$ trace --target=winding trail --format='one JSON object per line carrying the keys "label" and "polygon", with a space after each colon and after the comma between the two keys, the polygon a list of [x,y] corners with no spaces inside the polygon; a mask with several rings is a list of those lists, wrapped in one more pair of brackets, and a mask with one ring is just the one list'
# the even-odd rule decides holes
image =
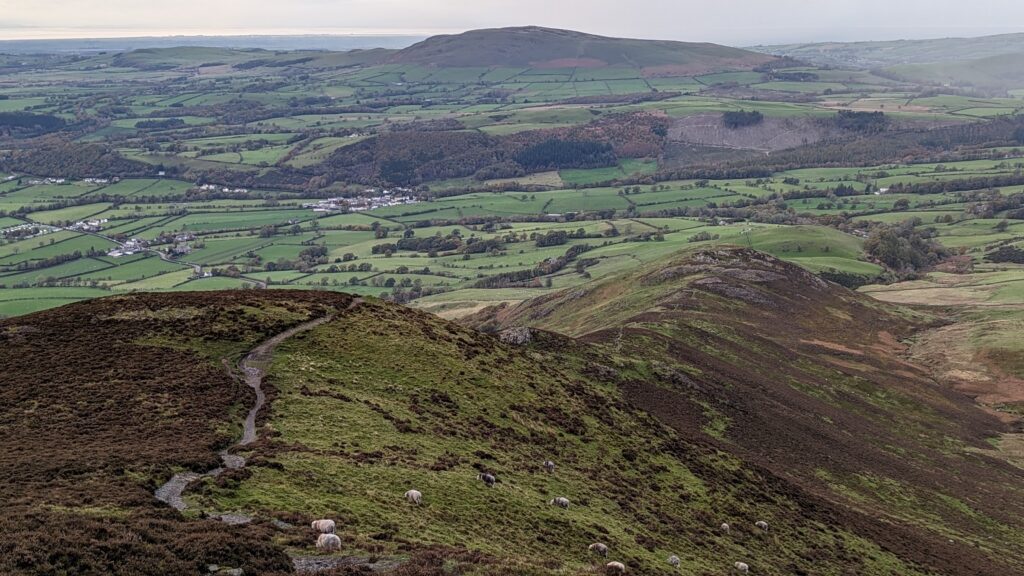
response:
{"label": "winding trail", "polygon": [[[266,370],[270,363],[274,349],[285,340],[297,334],[314,328],[331,320],[334,317],[330,315],[303,323],[270,338],[251,351],[239,364],[247,385],[255,391],[256,399],[244,422],[242,439],[235,446],[245,446],[254,442],[257,437],[256,419],[266,400],[266,396],[262,388],[262,381]],[[246,459],[242,456],[230,453],[228,448],[219,453],[223,465],[202,473],[188,471],[176,474],[167,482],[158,488],[154,493],[156,498],[180,511],[185,510],[187,506],[181,495],[191,483],[204,477],[216,477],[228,469],[239,469],[245,467]],[[245,523],[252,520],[244,515],[232,514],[225,514],[218,517],[224,522],[235,524]],[[359,304],[362,299],[356,299],[350,304],[349,309]]]}

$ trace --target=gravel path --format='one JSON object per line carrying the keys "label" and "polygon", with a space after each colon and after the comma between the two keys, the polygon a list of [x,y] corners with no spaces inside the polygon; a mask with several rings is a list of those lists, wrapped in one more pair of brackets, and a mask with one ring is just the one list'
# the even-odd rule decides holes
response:
{"label": "gravel path", "polygon": [[[256,419],[266,400],[265,394],[261,386],[265,371],[269,364],[274,350],[279,344],[298,333],[312,329],[332,319],[331,315],[298,325],[267,340],[255,348],[242,361],[240,366],[247,385],[255,391],[256,401],[244,421],[243,434],[237,446],[245,446],[255,441],[257,437]],[[181,496],[189,484],[203,477],[216,477],[226,469],[239,469],[244,467],[246,462],[244,457],[230,453],[225,449],[219,453],[223,465],[203,473],[191,472],[182,472],[175,475],[155,491],[155,497],[180,511],[184,510],[188,507]],[[249,522],[252,518],[237,514],[225,514],[220,517],[226,522],[236,524]],[[349,309],[360,303],[361,299],[355,299]]]}

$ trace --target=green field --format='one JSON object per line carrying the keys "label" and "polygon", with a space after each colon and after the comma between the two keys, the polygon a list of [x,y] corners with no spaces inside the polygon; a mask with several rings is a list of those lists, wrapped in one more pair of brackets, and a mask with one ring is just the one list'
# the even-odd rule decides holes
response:
{"label": "green field", "polygon": [[[564,171],[546,182],[565,182],[571,189],[467,193],[361,213],[321,215],[299,206],[311,200],[283,196],[271,206],[264,200],[225,199],[162,203],[151,200],[136,204],[86,203],[59,209],[27,212],[28,220],[57,224],[93,217],[109,219],[101,234],[124,234],[153,241],[163,234],[192,233],[191,252],[168,264],[155,258],[117,260],[89,258],[20,271],[17,266],[33,266],[77,252],[102,254],[116,245],[100,237],[59,231],[36,238],[0,243],[1,281],[10,287],[57,282],[77,286],[104,286],[117,290],[193,290],[244,288],[263,281],[273,288],[310,288],[353,291],[370,295],[417,294],[420,306],[446,313],[476,309],[483,303],[516,301],[548,290],[574,286],[660,258],[693,245],[745,245],[796,263],[812,271],[871,279],[883,274],[884,268],[864,255],[863,236],[821,225],[770,225],[748,222],[712,222],[698,216],[706,208],[799,192],[814,195],[785,202],[792,212],[808,219],[841,215],[855,225],[873,222],[895,225],[911,221],[950,250],[964,251],[978,263],[998,245],[1024,241],[1024,224],[995,214],[983,219],[969,213],[971,190],[930,194],[865,194],[830,198],[826,192],[841,184],[857,190],[1013,173],[1014,163],[985,160],[880,167],[801,169],[780,173],[758,181],[683,181],[624,187],[586,187],[586,182],[612,180],[626,173],[647,174],[658,168],[654,160],[628,160],[613,168]],[[466,254],[462,249],[379,252],[380,246],[393,245],[405,235],[419,240],[458,232],[459,242],[494,241],[496,249]],[[103,188],[126,198],[149,194],[157,198],[187,190],[189,184],[174,180],[125,180]],[[485,277],[524,274],[564,256],[571,246],[586,246],[586,252],[555,271],[487,289],[480,288]],[[76,185],[22,188],[0,196],[34,204],[30,191],[37,188],[46,200],[58,189],[86,189]],[[537,246],[536,236],[559,231],[582,237],[551,246]],[[234,270],[230,275],[194,280],[191,265],[218,273]],[[500,225],[485,229],[478,224],[456,225],[477,218],[497,219]],[[321,247],[323,256],[304,260],[306,251]],[[1000,192],[1007,198],[1022,187],[1010,187]],[[320,143],[330,148],[336,141]]]}
{"label": "green field", "polygon": [[[96,237],[56,230],[27,240],[13,234],[0,240],[0,273],[9,285],[105,287],[117,291],[240,288],[269,280],[272,288],[344,289],[432,306],[475,306],[580,285],[697,244],[752,246],[824,274],[846,274],[866,282],[888,272],[863,252],[870,226],[911,222],[951,252],[962,252],[978,265],[998,246],[1020,244],[1022,231],[1016,220],[996,229],[1012,210],[975,214],[985,191],[961,189],[926,193],[882,193],[890,188],[977,178],[1006,178],[1014,184],[995,187],[1007,199],[1024,189],[1016,180],[1024,155],[1012,142],[968,150],[945,161],[852,166],[805,167],[758,177],[673,180],[666,172],[703,161],[688,156],[707,151],[676,150],[674,122],[697,115],[752,109],[774,119],[814,122],[828,120],[840,110],[883,111],[909,130],[956,124],[976,125],[1021,110],[1020,100],[1001,94],[965,94],[854,69],[800,66],[788,71],[807,78],[736,68],[711,73],[669,68],[648,71],[611,53],[612,66],[428,66],[379,62],[372,55],[317,52],[254,54],[226,49],[184,48],[33,62],[35,73],[12,71],[10,84],[0,88],[0,111],[24,110],[86,120],[71,141],[108,147],[135,166],[85,174],[57,185],[50,175],[5,167],[0,184],[0,230],[27,222],[66,227],[87,219],[106,220]],[[302,206],[330,197],[371,196],[394,184],[364,171],[384,167],[383,156],[366,165],[343,165],[356,145],[363,160],[374,157],[381,136],[424,133],[531,141],[545,134],[588,138],[606,124],[628,134],[633,127],[615,121],[639,113],[665,120],[658,132],[614,148],[614,155],[587,169],[550,166],[485,175],[447,165],[408,182],[417,204],[384,207],[360,213],[316,212]],[[110,259],[103,254],[132,237],[166,252],[182,233],[188,248],[170,264],[153,257]],[[460,234],[439,250],[396,248],[404,235],[419,240]],[[535,236],[555,232],[576,235],[583,236],[540,247]],[[436,151],[430,147],[410,153],[414,165],[430,164]],[[193,279],[197,266],[217,276]],[[470,241],[489,243],[487,250],[469,250]],[[841,185],[856,194],[834,196]],[[495,276],[499,285],[482,289]]]}

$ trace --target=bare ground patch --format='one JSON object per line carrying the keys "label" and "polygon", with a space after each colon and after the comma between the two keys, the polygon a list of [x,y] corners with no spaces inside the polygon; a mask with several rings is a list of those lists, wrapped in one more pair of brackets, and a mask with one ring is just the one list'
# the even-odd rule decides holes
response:
{"label": "bare ground patch", "polygon": [[910,351],[914,358],[932,367],[936,378],[963,393],[974,397],[979,403],[989,406],[1004,403],[1024,402],[1024,381],[1000,370],[987,358],[983,350],[979,351],[971,343],[976,326],[962,322],[924,332]]}
{"label": "bare ground patch", "polygon": [[861,351],[838,343],[819,340],[809,340],[805,339],[800,341],[803,344],[808,344],[834,351],[852,355],[863,356],[863,352]]}
{"label": "bare ground patch", "polygon": [[675,120],[669,131],[669,138],[674,141],[700,145],[741,149],[775,151],[817,142],[837,134],[837,129],[828,127],[810,118],[785,118],[767,117],[757,125],[732,129],[725,126],[722,120],[722,115],[717,113],[706,113]]}

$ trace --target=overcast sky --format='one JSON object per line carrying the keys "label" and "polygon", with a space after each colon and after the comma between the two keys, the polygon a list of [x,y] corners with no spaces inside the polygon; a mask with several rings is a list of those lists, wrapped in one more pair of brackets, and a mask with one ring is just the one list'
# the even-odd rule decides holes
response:
{"label": "overcast sky", "polygon": [[755,0],[156,0],[0,0],[0,39],[202,34],[394,33],[420,35],[459,31],[475,28],[534,24],[618,36],[718,42],[735,45],[749,45],[758,43],[974,36],[1024,31],[1024,0]]}

